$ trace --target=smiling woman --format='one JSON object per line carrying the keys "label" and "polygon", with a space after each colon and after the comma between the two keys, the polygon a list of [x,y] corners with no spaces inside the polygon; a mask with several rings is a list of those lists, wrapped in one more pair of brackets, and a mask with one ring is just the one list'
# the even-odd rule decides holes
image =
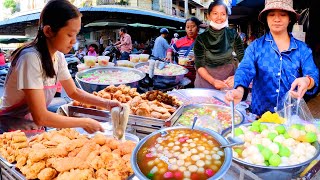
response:
{"label": "smiling woman", "polygon": [[[52,113],[47,110],[47,106],[52,101],[57,89],[57,83],[60,82],[68,95],[71,98],[84,103],[106,108],[110,110],[113,107],[120,106],[120,102],[105,100],[90,94],[77,88],[72,79],[68,69],[64,54],[69,52],[76,41],[76,36],[80,30],[81,26],[81,14],[78,9],[67,0],[51,0],[46,5],[42,11],[40,16],[38,33],[35,39],[31,42],[14,51],[12,55],[12,61],[6,81],[3,102],[0,111],[0,124],[7,120],[19,119],[32,120],[41,129],[45,126],[60,128],[81,127],[90,133],[97,131],[103,131],[103,129],[97,121],[89,118],[81,118],[65,117]],[[14,126],[2,127],[4,131],[19,130],[28,130],[28,127],[23,127],[17,121],[17,124],[11,123]]]}

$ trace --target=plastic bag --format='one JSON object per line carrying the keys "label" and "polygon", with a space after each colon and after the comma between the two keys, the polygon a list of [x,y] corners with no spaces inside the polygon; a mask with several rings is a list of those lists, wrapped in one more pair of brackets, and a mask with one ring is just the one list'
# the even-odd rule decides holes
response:
{"label": "plastic bag", "polygon": [[283,108],[279,111],[277,111],[278,114],[285,119],[284,124],[285,125],[288,127],[290,127],[294,124],[303,124],[301,125],[308,124],[314,124],[316,123],[306,103],[303,98],[301,99],[297,99],[292,97],[289,93],[289,92],[284,96],[283,103]]}

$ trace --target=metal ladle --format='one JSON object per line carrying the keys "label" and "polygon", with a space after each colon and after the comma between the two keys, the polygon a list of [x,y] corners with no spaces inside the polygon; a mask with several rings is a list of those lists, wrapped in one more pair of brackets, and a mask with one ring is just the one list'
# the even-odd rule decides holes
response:
{"label": "metal ladle", "polygon": [[227,138],[229,142],[229,144],[219,146],[222,148],[236,146],[244,144],[244,141],[238,137],[235,137],[234,134],[234,126],[235,122],[234,107],[234,101],[231,101],[230,105],[231,111],[231,117],[232,121],[231,124],[231,137],[227,137]]}

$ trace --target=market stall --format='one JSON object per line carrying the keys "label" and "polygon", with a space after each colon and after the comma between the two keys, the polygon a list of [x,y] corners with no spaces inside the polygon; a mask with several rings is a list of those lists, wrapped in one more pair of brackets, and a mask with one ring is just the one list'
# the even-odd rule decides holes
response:
{"label": "market stall", "polygon": [[[166,64],[163,71],[149,72],[148,62],[135,65],[136,68],[116,67],[109,67],[91,68],[78,73],[76,79],[80,87],[96,96],[121,102],[126,108],[108,111],[102,108],[74,101],[61,107],[58,112],[66,116],[81,117],[88,117],[101,121],[106,132],[91,135],[80,129],[53,129],[49,131],[29,134],[19,131],[5,133],[0,135],[0,162],[2,179],[113,179],[160,179],[177,180],[188,179],[192,180],[211,179],[274,179],[275,175],[281,179],[295,179],[302,177],[309,179],[316,176],[320,165],[317,160],[320,153],[319,145],[320,129],[315,124],[286,127],[280,124],[284,122],[280,117],[269,113],[262,116],[260,120],[253,123],[244,123],[243,106],[237,106],[235,110],[224,103],[224,92],[207,89],[176,89],[166,92],[151,89],[146,92],[139,91],[140,82],[147,77],[153,80],[149,75],[154,73],[159,83],[175,86],[182,80],[187,71],[183,66]],[[241,143],[229,141],[233,133],[235,138],[240,139]],[[165,72],[174,73],[169,75]]]}

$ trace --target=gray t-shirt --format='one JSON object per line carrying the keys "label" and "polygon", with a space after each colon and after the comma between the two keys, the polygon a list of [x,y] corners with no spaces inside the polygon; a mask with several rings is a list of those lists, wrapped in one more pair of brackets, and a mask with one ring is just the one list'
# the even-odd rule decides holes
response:
{"label": "gray t-shirt", "polygon": [[156,38],[154,46],[152,51],[152,55],[156,57],[163,58],[167,57],[166,56],[166,52],[167,50],[170,46],[167,41],[166,39],[165,39],[161,36],[160,36]]}
{"label": "gray t-shirt", "polygon": [[18,58],[16,66],[13,68],[5,87],[2,105],[3,108],[10,107],[22,101],[26,97],[22,89],[43,89],[46,87],[54,86],[57,81],[67,80],[71,78],[64,55],[60,52],[56,52],[54,56],[54,67],[57,77],[52,78],[46,77],[42,66],[39,52],[34,48],[27,48],[22,51],[19,58]]}

